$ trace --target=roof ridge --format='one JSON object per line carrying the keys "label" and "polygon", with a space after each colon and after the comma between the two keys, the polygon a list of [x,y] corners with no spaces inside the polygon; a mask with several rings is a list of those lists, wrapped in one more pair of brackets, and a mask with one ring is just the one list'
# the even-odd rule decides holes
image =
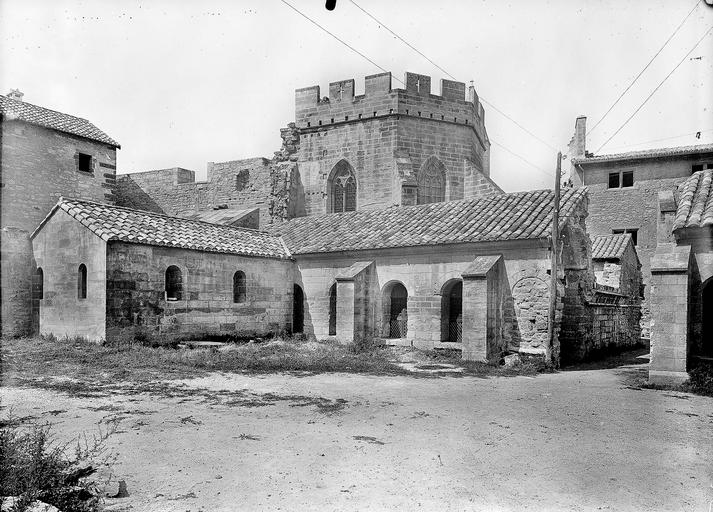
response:
{"label": "roof ridge", "polygon": [[68,116],[77,119],[88,122],[92,124],[88,119],[64,112],[57,110],[52,109],[23,100],[17,100],[8,97],[4,95],[0,95],[0,97],[8,101],[13,102],[20,105],[28,105],[55,113]]}

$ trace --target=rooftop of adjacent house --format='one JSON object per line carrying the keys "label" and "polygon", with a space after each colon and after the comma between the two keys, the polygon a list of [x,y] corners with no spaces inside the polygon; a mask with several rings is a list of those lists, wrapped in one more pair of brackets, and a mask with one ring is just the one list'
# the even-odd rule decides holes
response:
{"label": "rooftop of adjacent house", "polygon": [[679,186],[677,208],[673,226],[673,230],[685,228],[696,228],[709,226],[713,225],[713,168],[693,173],[686,181]]}
{"label": "rooftop of adjacent house", "polygon": [[61,198],[31,236],[35,237],[54,213],[59,209],[65,211],[83,225],[105,241],[117,241],[140,244],[181,248],[194,250],[272,258],[290,258],[289,254],[280,238],[264,232],[179,218],[149,212],[82,200]]}
{"label": "rooftop of adjacent house", "polygon": [[[282,236],[289,250],[294,254],[303,254],[461,243],[547,238],[551,231],[554,196],[552,189],[535,191],[504,194],[487,198],[434,203],[407,207],[394,207],[384,210],[362,211],[302,217],[271,226],[268,231]],[[564,226],[568,217],[587,194],[586,188],[565,189],[562,195],[560,227]]]}
{"label": "rooftop of adjacent house", "polygon": [[652,149],[633,151],[624,153],[592,156],[576,158],[571,159],[573,164],[582,164],[634,160],[662,158],[704,154],[707,153],[713,153],[713,144],[704,144],[702,145],[694,145],[665,148]]}
{"label": "rooftop of adjacent house", "polygon": [[621,259],[629,244],[633,242],[630,234],[614,234],[610,235],[594,236],[592,240],[592,259]]}
{"label": "rooftop of adjacent house", "polygon": [[0,113],[6,120],[17,120],[100,142],[119,148],[119,143],[114,140],[88,120],[52,110],[6,96],[0,95]]}
{"label": "rooftop of adjacent house", "polygon": [[232,225],[252,213],[259,211],[257,208],[245,209],[220,208],[214,209],[189,213],[181,216],[183,218],[194,220],[198,220],[209,223],[225,225]]}

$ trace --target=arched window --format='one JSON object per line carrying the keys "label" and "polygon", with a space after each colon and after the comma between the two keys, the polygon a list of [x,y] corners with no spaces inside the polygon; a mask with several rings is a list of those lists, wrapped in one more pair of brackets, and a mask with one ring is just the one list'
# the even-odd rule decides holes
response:
{"label": "arched window", "polygon": [[352,167],[345,160],[341,160],[333,169],[331,175],[328,185],[330,189],[330,211],[333,213],[352,211],[356,211],[357,184]]}
{"label": "arched window", "polygon": [[181,300],[182,290],[182,276],[180,268],[174,265],[170,265],[166,270],[165,275],[165,290],[166,300],[173,301]]}
{"label": "arched window", "polygon": [[240,271],[235,271],[233,278],[233,303],[242,303],[246,301],[246,277],[244,272]]}
{"label": "arched window", "polygon": [[417,204],[424,204],[445,201],[446,176],[445,167],[441,161],[434,157],[431,157],[425,162],[420,171],[417,178],[418,184]]}
{"label": "arched window", "polygon": [[78,299],[87,299],[87,269],[84,264],[80,264],[78,269],[77,282],[77,293]]}
{"label": "arched window", "polygon": [[33,278],[33,298],[36,300],[43,300],[43,269],[40,267],[38,267]]}

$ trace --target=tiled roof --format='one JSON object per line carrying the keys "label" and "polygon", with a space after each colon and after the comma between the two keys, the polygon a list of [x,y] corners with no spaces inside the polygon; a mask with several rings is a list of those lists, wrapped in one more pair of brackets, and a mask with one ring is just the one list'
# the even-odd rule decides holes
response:
{"label": "tiled roof", "polygon": [[713,169],[708,169],[694,173],[683,183],[679,186],[678,191],[679,198],[673,228],[673,230],[684,228],[691,228],[709,226],[713,225],[713,189],[712,185],[713,177]]}
{"label": "tiled roof", "polygon": [[203,251],[275,258],[288,258],[289,254],[279,237],[255,230],[219,225],[167,216],[154,213],[82,200],[60,198],[60,200],[32,235],[34,237],[57,209],[62,209],[83,225],[105,241],[118,241],[149,245],[173,247]]}
{"label": "tiled roof", "polygon": [[645,159],[689,155],[694,155],[704,153],[713,153],[713,144],[706,144],[702,145],[695,145],[642,150],[616,154],[601,155],[578,158],[573,158],[571,163],[578,164],[597,163],[602,162],[619,161]]}
{"label": "tiled roof", "polygon": [[[269,232],[282,235],[289,250],[294,254],[301,254],[458,243],[545,238],[550,235],[554,193],[550,190],[506,194],[480,199],[454,201],[407,207],[395,207],[382,210],[352,212],[304,217],[273,225]],[[561,227],[566,222],[567,216],[586,195],[586,188],[563,190],[561,206]]]}
{"label": "tiled roof", "polygon": [[105,133],[90,122],[84,119],[48,109],[25,102],[16,100],[0,95],[0,113],[8,120],[18,120],[97,141],[119,148],[119,144]]}
{"label": "tiled roof", "polygon": [[181,216],[183,218],[224,225],[231,225],[240,220],[247,215],[256,211],[258,208],[246,209],[236,209],[224,208],[222,209],[208,210],[189,213]]}
{"label": "tiled roof", "polygon": [[628,245],[632,240],[630,234],[615,234],[611,235],[593,236],[592,247],[592,259],[620,259],[623,255]]}

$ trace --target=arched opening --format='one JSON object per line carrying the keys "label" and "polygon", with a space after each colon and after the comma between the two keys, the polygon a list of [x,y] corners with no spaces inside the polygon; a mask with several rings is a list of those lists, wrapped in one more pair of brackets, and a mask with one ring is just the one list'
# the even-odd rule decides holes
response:
{"label": "arched opening", "polygon": [[702,324],[701,339],[700,339],[694,355],[706,358],[713,358],[713,278],[706,281],[702,286],[701,306]]}
{"label": "arched opening", "polygon": [[407,308],[408,294],[407,290],[403,284],[399,282],[394,282],[386,285],[383,290],[382,294],[383,314],[384,336],[388,338],[406,338],[408,327],[408,317]]}
{"label": "arched opening", "polygon": [[302,288],[298,285],[294,283],[293,290],[293,314],[292,329],[293,333],[302,333],[304,330],[304,294]]}
{"label": "arched opening", "polygon": [[337,332],[336,327],[337,303],[337,284],[335,283],[330,287],[329,294],[329,328],[328,335],[336,335]]}
{"label": "arched opening", "polygon": [[452,279],[446,283],[443,289],[441,303],[441,340],[444,342],[453,342],[458,343],[462,342],[462,280],[458,279]]}
{"label": "arched opening", "polygon": [[233,303],[244,303],[246,300],[246,277],[244,271],[236,271],[233,276]]}
{"label": "arched opening", "polygon": [[351,165],[345,160],[340,160],[334,167],[331,172],[328,182],[329,207],[328,211],[331,213],[338,213],[356,210],[357,192],[357,184],[355,174]]}
{"label": "arched opening", "polygon": [[77,295],[78,299],[87,299],[87,269],[84,264],[80,264],[78,269],[77,282]]}
{"label": "arched opening", "polygon": [[417,177],[418,186],[417,199],[417,204],[424,204],[445,201],[446,177],[446,170],[444,164],[438,159],[434,157],[430,157],[423,165],[420,170]]}
{"label": "arched opening", "polygon": [[180,268],[174,265],[170,265],[166,270],[165,275],[165,292],[166,300],[171,301],[176,301],[181,300],[182,290],[182,276]]}

